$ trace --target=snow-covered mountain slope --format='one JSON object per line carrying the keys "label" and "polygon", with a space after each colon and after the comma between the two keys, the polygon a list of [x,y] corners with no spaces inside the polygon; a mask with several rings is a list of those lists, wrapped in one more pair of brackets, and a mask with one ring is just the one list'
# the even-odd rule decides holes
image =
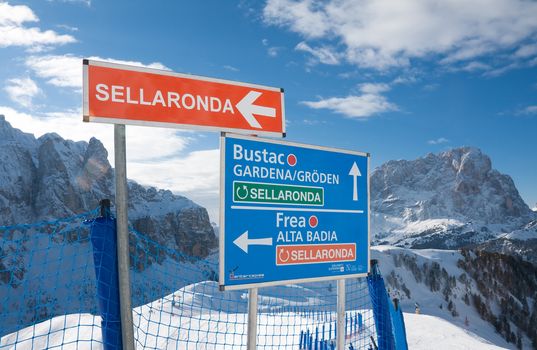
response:
{"label": "snow-covered mountain slope", "polygon": [[499,253],[506,255],[511,255],[519,257],[537,266],[537,220],[533,220],[522,228],[508,233],[501,234],[498,238],[484,242],[475,247],[476,249]]}
{"label": "snow-covered mountain slope", "polygon": [[501,347],[516,349],[519,345],[526,349],[532,349],[537,343],[537,267],[516,258],[482,251],[463,250],[459,251],[428,249],[421,250],[384,246],[373,247],[372,257],[379,260],[379,265],[385,280],[390,295],[399,299],[403,310],[408,312],[419,307],[419,313],[442,318],[452,324],[469,331]]}
{"label": "snow-covered mountain slope", "polygon": [[[373,171],[371,175],[371,191],[372,227],[374,243],[420,248],[440,248],[447,249],[482,243],[508,232],[522,229],[532,220],[537,219],[536,215],[521,198],[511,178],[493,169],[491,159],[476,148],[465,147],[455,149],[438,154],[433,154],[411,161],[389,161]],[[528,230],[529,234],[537,239],[537,233],[533,230]]]}

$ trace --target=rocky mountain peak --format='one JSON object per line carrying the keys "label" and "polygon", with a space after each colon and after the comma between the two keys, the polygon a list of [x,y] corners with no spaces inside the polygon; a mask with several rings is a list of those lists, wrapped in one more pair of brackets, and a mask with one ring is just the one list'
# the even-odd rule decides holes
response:
{"label": "rocky mountain peak", "polygon": [[26,133],[12,127],[11,125],[6,119],[4,115],[0,114],[0,145],[13,144],[18,144],[24,146],[25,148],[34,146],[36,142],[34,137],[30,134]]}
{"label": "rocky mountain peak", "polygon": [[[413,234],[424,234],[424,232],[443,232],[454,227],[471,226],[485,232],[492,230],[506,231],[516,229],[535,218],[535,214],[521,198],[512,179],[508,175],[502,174],[493,168],[491,159],[478,148],[470,147],[462,147],[436,154],[432,153],[412,161],[405,160],[389,161],[371,173],[371,207],[374,213],[372,229],[381,237],[390,236],[395,231]],[[484,239],[490,236],[483,234]]]}
{"label": "rocky mountain peak", "polygon": [[373,209],[381,213],[404,216],[407,221],[414,221],[448,217],[466,220],[477,220],[492,223],[501,223],[510,218],[516,218],[531,215],[531,210],[521,198],[511,178],[493,169],[491,159],[477,148],[463,147],[437,154],[431,154],[413,161],[400,160],[388,162],[374,171],[371,176],[371,188]]}
{"label": "rocky mountain peak", "polygon": [[[10,225],[62,218],[94,209],[102,198],[110,198],[114,203],[114,171],[108,160],[108,153],[103,144],[96,138],[91,138],[89,142],[76,142],[64,139],[56,133],[48,133],[38,138],[14,128],[6,121],[5,117],[0,116],[0,194],[0,225]],[[205,209],[186,198],[168,191],[140,185],[133,181],[129,181],[129,218],[135,228],[142,226],[146,235],[162,245],[187,254],[203,257],[216,246],[217,240]]]}
{"label": "rocky mountain peak", "polygon": [[481,180],[485,179],[488,173],[492,170],[490,157],[482,153],[480,149],[469,147],[462,147],[445,152],[440,155],[440,157],[445,159],[451,163],[458,177],[467,177],[472,179]]}

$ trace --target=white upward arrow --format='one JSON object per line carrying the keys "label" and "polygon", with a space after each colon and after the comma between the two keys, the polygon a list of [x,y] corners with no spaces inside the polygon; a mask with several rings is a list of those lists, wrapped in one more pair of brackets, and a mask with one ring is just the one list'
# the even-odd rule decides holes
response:
{"label": "white upward arrow", "polygon": [[260,124],[254,116],[254,114],[261,116],[270,117],[274,118],[276,115],[276,110],[275,108],[256,105],[253,104],[262,93],[255,91],[251,91],[235,105],[239,111],[250,125],[255,128],[262,128]]}
{"label": "white upward arrow", "polygon": [[348,175],[353,176],[353,201],[358,201],[358,196],[357,177],[362,175],[361,174],[361,173],[355,161],[352,166]]}
{"label": "white upward arrow", "polygon": [[248,249],[249,245],[264,245],[271,246],[272,244],[272,238],[248,239],[248,231],[246,231],[236,239],[232,242],[236,245],[242,250],[246,253],[248,253]]}

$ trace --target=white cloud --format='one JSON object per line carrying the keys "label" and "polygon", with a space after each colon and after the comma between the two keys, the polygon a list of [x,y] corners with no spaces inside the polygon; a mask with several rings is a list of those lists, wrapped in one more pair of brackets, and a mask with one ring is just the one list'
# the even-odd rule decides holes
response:
{"label": "white cloud", "polygon": [[79,3],[84,4],[89,7],[91,6],[91,0],[47,0],[50,2],[54,1],[68,3]]}
{"label": "white cloud", "polygon": [[433,145],[437,145],[447,143],[449,142],[449,140],[443,137],[441,137],[439,138],[427,141],[428,144]]}
{"label": "white cloud", "polygon": [[319,62],[325,64],[332,65],[336,65],[340,63],[340,55],[331,48],[329,47],[323,47],[313,48],[309,46],[306,42],[301,42],[295,46],[295,50],[302,51],[306,52],[312,55],[314,59],[313,63]]}
{"label": "white cloud", "polygon": [[436,83],[431,83],[433,84],[427,84],[423,86],[423,90],[429,92],[431,92],[439,89],[440,88],[440,84]]}
{"label": "white cloud", "polygon": [[273,24],[289,26],[294,31],[302,34],[308,38],[319,38],[325,36],[330,29],[329,16],[323,11],[316,11],[316,1],[312,0],[293,1],[291,0],[269,0],[263,11],[263,14],[266,21]]}
{"label": "white cloud", "polygon": [[327,124],[326,120],[308,119],[304,119],[302,122],[306,125],[312,126],[314,125],[318,125]]}
{"label": "white cloud", "polygon": [[218,220],[219,200],[220,158],[219,148],[211,150],[195,151],[186,154],[160,161],[129,161],[128,166],[128,177],[134,179],[143,184],[168,189],[175,193],[179,193],[206,207],[212,220]]}
{"label": "white cloud", "polygon": [[486,71],[491,69],[492,68],[490,65],[482,63],[483,62],[473,61],[468,63],[461,68],[462,70],[470,72],[479,71]]}
{"label": "white cloud", "polygon": [[390,90],[390,86],[388,84],[382,83],[364,83],[359,86],[359,88],[362,93],[369,94],[379,94],[383,92],[386,92]]}
{"label": "white cloud", "polygon": [[537,55],[537,43],[533,43],[535,44],[530,44],[522,46],[515,52],[515,56],[526,58],[527,57],[531,57]]}
{"label": "white cloud", "polygon": [[230,71],[237,72],[239,71],[239,69],[233,66],[229,65],[224,65],[223,68]]}
{"label": "white cloud", "polygon": [[19,6],[12,6],[6,2],[2,2],[0,5],[0,26],[4,26],[11,25],[18,26],[25,22],[37,22],[38,18],[29,7],[21,5]]}
{"label": "white cloud", "polygon": [[32,101],[34,97],[42,93],[41,89],[37,85],[31,78],[27,77],[25,78],[18,78],[8,79],[4,88],[10,99],[16,103],[24,107],[28,108],[32,106]]}
{"label": "white cloud", "polygon": [[[469,1],[463,0],[441,1],[413,0],[400,1],[384,0],[268,0],[263,13],[266,23],[285,27],[299,34],[307,40],[321,42],[320,47],[332,46],[340,48],[340,52],[348,62],[367,68],[384,69],[409,65],[412,59],[440,59],[445,64],[475,59],[482,56],[494,53],[507,53],[520,47],[519,56],[529,55],[533,48],[522,49],[528,40],[533,40],[537,34],[537,2],[521,0],[485,0]],[[502,55],[509,61],[515,55]]]}
{"label": "white cloud", "polygon": [[[82,84],[82,57],[78,57],[73,55],[48,55],[40,56],[34,55],[26,58],[25,65],[32,70],[37,76],[46,80],[49,84],[60,87],[67,87],[74,88],[81,92]],[[147,64],[137,61],[128,61],[108,58],[92,57],[88,58],[92,60],[103,61],[128,65],[152,68],[159,69],[168,70],[170,69],[158,62]]]}
{"label": "white cloud", "polygon": [[279,47],[269,47],[267,50],[268,55],[271,57],[277,57],[280,51],[282,51],[283,48]]}
{"label": "white cloud", "polygon": [[528,106],[521,110],[518,114],[531,115],[537,115],[537,105],[530,105],[532,106]]}
{"label": "white cloud", "polygon": [[35,27],[26,27],[24,23],[31,22],[38,22],[39,20],[35,14],[28,6],[22,5],[17,5],[13,6],[6,2],[0,2],[0,47],[19,46],[26,47],[33,51],[39,51],[49,47],[75,42],[76,40],[73,36],[61,34],[51,30],[47,30],[43,31],[39,28]]}
{"label": "white cloud", "polygon": [[386,97],[380,94],[389,90],[388,84],[378,84],[368,83],[360,85],[361,95],[353,95],[345,97],[334,97],[317,101],[303,101],[301,103],[311,108],[318,109],[328,109],[336,113],[342,114],[351,118],[367,118],[385,112],[399,110],[396,105],[388,101]]}
{"label": "white cloud", "polygon": [[79,30],[78,27],[71,26],[64,24],[60,24],[56,26],[59,28],[64,29],[70,31],[75,32]]}
{"label": "white cloud", "polygon": [[267,47],[267,52],[270,57],[277,57],[279,53],[279,52],[283,50],[283,47],[271,46],[269,44],[269,40],[265,38],[261,41],[263,46]]}
{"label": "white cloud", "polygon": [[72,87],[80,89],[82,88],[82,58],[69,55],[48,55],[44,56],[30,56],[26,58],[25,65],[32,70],[39,77],[45,79],[49,84],[60,87]]}

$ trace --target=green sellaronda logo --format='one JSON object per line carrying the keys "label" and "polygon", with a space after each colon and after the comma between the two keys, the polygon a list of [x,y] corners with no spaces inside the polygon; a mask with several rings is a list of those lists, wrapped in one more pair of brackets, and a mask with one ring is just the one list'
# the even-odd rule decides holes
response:
{"label": "green sellaronda logo", "polygon": [[256,203],[293,204],[300,205],[324,206],[324,188],[320,187],[290,185],[261,183],[235,181],[233,184],[233,202]]}

